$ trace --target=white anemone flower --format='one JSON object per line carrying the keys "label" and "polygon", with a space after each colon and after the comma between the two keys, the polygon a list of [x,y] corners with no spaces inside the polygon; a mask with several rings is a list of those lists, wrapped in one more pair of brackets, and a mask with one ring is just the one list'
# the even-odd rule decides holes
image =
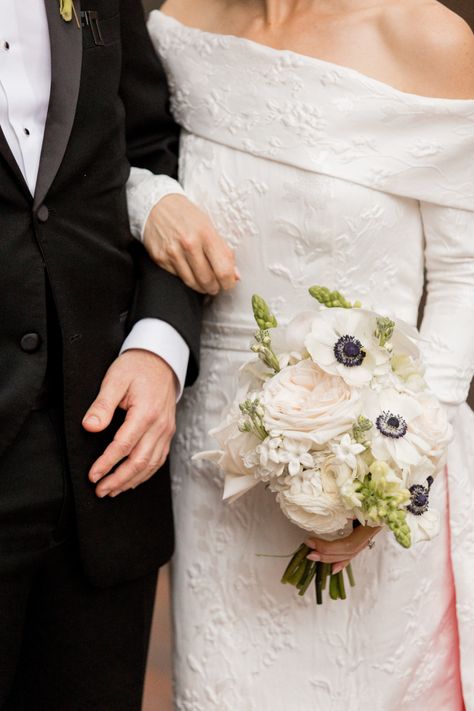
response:
{"label": "white anemone flower", "polygon": [[407,509],[407,522],[411,530],[412,543],[414,544],[420,541],[430,540],[437,536],[440,530],[441,520],[440,512],[430,506],[430,491],[433,484],[436,473],[436,469],[432,462],[425,456],[416,467],[412,467],[408,470],[406,478],[411,496],[411,500]]}
{"label": "white anemone flower", "polygon": [[331,374],[340,376],[349,385],[357,387],[367,386],[376,377],[389,372],[390,352],[385,348],[380,346],[379,340],[374,336],[377,326],[375,314],[361,309],[330,308],[320,312],[313,317],[310,331],[305,340],[305,345],[313,361],[322,369]]}
{"label": "white anemone flower", "polygon": [[414,430],[412,423],[422,412],[422,407],[419,401],[409,394],[400,393],[392,389],[387,389],[379,392],[369,391],[364,398],[364,414],[371,420],[374,425],[370,431],[371,451],[375,458],[384,461],[392,460],[400,467],[419,464],[424,453],[425,443]]}
{"label": "white anemone flower", "polygon": [[439,534],[441,526],[441,521],[440,512],[435,509],[429,509],[421,515],[414,515],[408,511],[406,520],[411,532],[411,539],[413,545],[421,541],[428,541],[433,539]]}

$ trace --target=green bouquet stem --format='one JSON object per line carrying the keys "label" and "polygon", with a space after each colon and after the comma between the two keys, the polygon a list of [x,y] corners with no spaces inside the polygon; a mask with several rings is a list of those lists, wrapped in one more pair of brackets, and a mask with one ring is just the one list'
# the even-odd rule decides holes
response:
{"label": "green bouquet stem", "polygon": [[[336,574],[332,574],[332,565],[326,563],[310,561],[307,557],[313,550],[303,543],[293,555],[280,581],[284,584],[290,584],[297,588],[299,596],[303,596],[306,593],[313,581],[315,582],[316,601],[318,605],[323,604],[323,593],[326,589],[329,578],[329,597],[333,600],[345,600],[347,597],[344,576],[344,570]],[[346,569],[348,580],[351,587],[355,587],[355,581],[351,565],[349,564]]]}

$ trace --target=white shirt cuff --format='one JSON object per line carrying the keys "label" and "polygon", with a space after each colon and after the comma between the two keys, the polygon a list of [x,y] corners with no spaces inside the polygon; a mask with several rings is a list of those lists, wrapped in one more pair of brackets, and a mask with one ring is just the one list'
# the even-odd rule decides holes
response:
{"label": "white shirt cuff", "polygon": [[148,170],[132,167],[126,188],[131,233],[137,239],[143,242],[144,232],[145,226],[151,211],[158,202],[163,198],[172,194],[186,195],[178,182],[170,177],[165,175],[156,175]]}
{"label": "white shirt cuff", "polygon": [[185,384],[189,361],[190,351],[188,345],[179,333],[168,323],[159,319],[146,318],[137,322],[124,342],[120,353],[132,349],[147,350],[161,357],[171,368],[175,373],[178,383],[177,402],[181,398]]}

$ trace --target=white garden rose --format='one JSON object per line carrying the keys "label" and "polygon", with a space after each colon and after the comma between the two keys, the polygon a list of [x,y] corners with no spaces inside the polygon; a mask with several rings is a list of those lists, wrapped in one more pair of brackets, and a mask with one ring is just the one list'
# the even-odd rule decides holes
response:
{"label": "white garden rose", "polygon": [[447,449],[453,437],[453,429],[448,419],[446,412],[435,396],[429,393],[423,393],[419,395],[418,400],[422,408],[421,414],[411,422],[411,428],[413,433],[417,435],[424,444],[423,448],[426,455],[435,465],[444,466]]}
{"label": "white garden rose", "polygon": [[332,476],[322,476],[320,470],[307,470],[302,475],[290,478],[288,487],[277,494],[277,500],[284,514],[288,519],[301,528],[317,535],[327,535],[333,534],[337,531],[345,528],[349,518],[347,512],[338,492],[338,488]]}
{"label": "white garden rose", "polygon": [[358,392],[350,388],[341,378],[327,374],[308,359],[287,367],[264,384],[260,401],[265,410],[264,423],[267,430],[272,436],[281,436],[299,440],[310,440],[320,446],[333,438],[350,430],[360,411]]}

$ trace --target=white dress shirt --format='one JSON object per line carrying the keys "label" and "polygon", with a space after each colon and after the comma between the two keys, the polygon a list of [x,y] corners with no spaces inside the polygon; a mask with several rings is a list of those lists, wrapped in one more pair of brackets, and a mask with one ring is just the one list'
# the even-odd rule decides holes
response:
{"label": "white dress shirt", "polygon": [[[0,125],[13,155],[33,196],[35,191],[49,102],[51,82],[51,59],[49,33],[45,6],[42,0],[27,3],[14,0],[0,0]],[[181,395],[184,385],[189,359],[189,348],[179,333],[167,323],[157,319],[147,318],[136,324],[122,346],[121,352],[134,348],[148,350],[162,357],[174,371],[179,382]],[[156,202],[167,194],[181,192],[178,183],[166,176],[150,176],[149,180],[155,184]],[[135,224],[133,233],[143,232],[143,224],[137,228]],[[143,216],[143,221],[147,218],[149,210]]]}

